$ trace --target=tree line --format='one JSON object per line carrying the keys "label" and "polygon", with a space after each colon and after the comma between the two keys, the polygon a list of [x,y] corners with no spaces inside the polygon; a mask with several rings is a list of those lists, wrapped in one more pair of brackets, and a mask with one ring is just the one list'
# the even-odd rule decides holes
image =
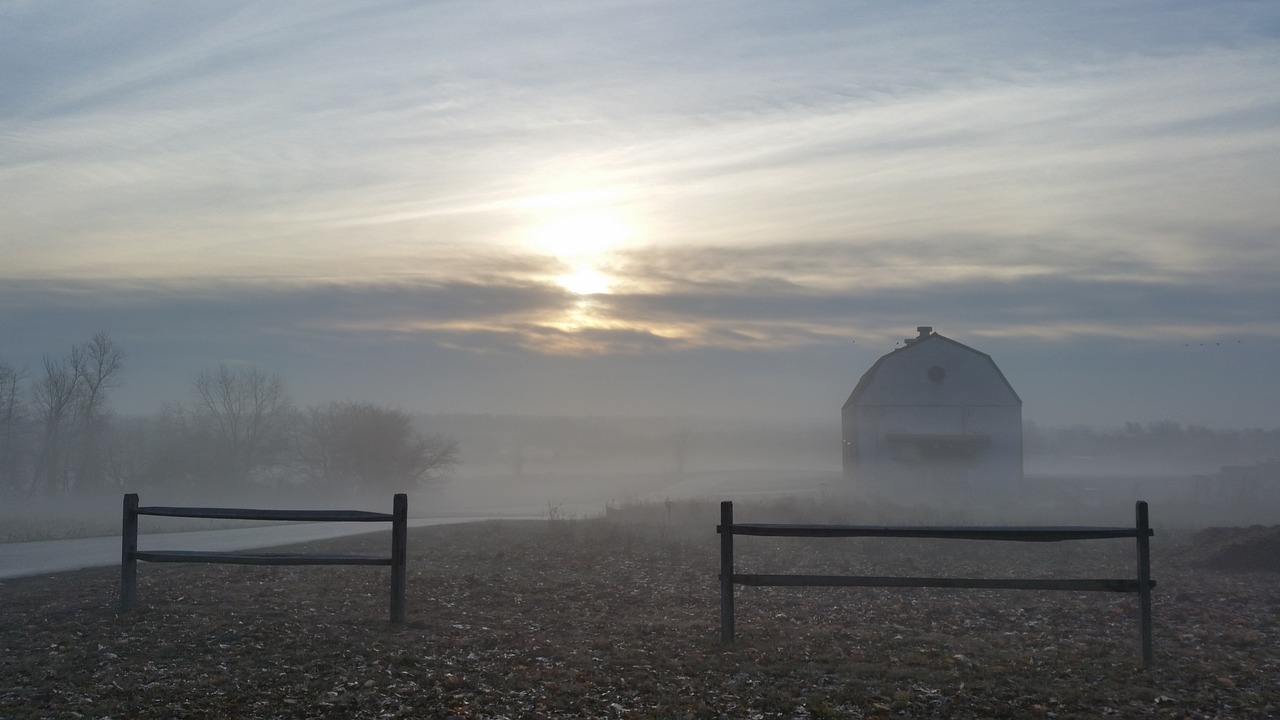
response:
{"label": "tree line", "polygon": [[119,386],[127,355],[107,333],[98,333],[61,356],[46,355],[35,369],[17,367],[0,358],[0,495],[36,497],[168,488],[203,494],[245,491],[254,488],[305,487],[331,496],[406,491],[428,482],[459,463],[456,440],[419,430],[412,415],[398,408],[357,401],[330,401],[302,409],[293,402],[281,377],[255,368],[220,364],[194,375],[187,400],[168,403],[156,415],[121,418],[110,412],[110,394]]}
{"label": "tree line", "polygon": [[1184,425],[1173,421],[1127,422],[1121,427],[1098,429],[1083,425],[1052,429],[1041,427],[1029,421],[1024,424],[1024,452],[1027,457],[1159,460],[1167,464],[1193,468],[1209,465],[1216,466],[1273,461],[1280,457],[1280,429],[1215,429],[1199,425]]}

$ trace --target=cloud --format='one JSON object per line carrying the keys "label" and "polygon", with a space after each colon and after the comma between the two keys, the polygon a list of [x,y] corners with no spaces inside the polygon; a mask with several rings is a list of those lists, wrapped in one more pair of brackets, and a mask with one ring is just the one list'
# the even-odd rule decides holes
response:
{"label": "cloud", "polygon": [[[1280,337],[1268,312],[1280,298],[1269,269],[1280,263],[1273,193],[1280,175],[1280,13],[1274,3],[937,3],[910,5],[649,2],[337,2],[92,6],[54,1],[0,5],[0,339],[0,357],[31,360],[104,329],[180,374],[220,357],[357,366],[384,347],[409,348],[471,381],[473,368],[537,364],[549,385],[557,363],[634,371],[645,363],[695,372],[694,359],[751,366],[758,385],[783,354],[846,348],[850,339],[883,349],[923,322],[957,336],[1048,347],[1110,340],[1159,344],[1232,336]],[[629,223],[631,241],[589,260],[614,292],[578,297],[556,284],[567,268],[529,242],[536,231],[582,210],[606,212]]]}
{"label": "cloud", "polygon": [[1137,257],[1125,260],[1071,250],[1071,238],[1049,238],[1002,252],[960,237],[946,243],[933,238],[912,243],[789,243],[770,247],[658,248],[626,252],[607,270],[618,273],[618,293],[577,297],[552,281],[558,265],[553,259],[530,256],[459,258],[427,274],[373,282],[318,278],[185,282],[7,282],[0,291],[1,333],[16,338],[32,327],[77,328],[80,335],[107,328],[115,334],[169,336],[176,342],[203,345],[212,354],[220,344],[305,343],[307,338],[369,338],[402,336],[464,352],[529,352],[551,356],[671,353],[703,348],[762,350],[838,344],[853,340],[882,343],[923,322],[974,336],[1019,336],[1057,342],[1101,336],[1166,340],[1280,333],[1271,309],[1280,303],[1280,282],[1260,267],[1224,286],[1214,272],[1172,274]]}
{"label": "cloud", "polygon": [[[397,242],[509,244],[533,220],[524,200],[558,191],[606,189],[654,227],[648,238],[657,243],[777,242],[780,235],[838,238],[862,233],[918,235],[938,225],[999,236],[1042,233],[1064,226],[1132,228],[1131,241],[1153,245],[1146,222],[1268,222],[1263,189],[1275,163],[1257,155],[1276,145],[1272,84],[1277,56],[1257,30],[1264,6],[1242,3],[1195,14],[1146,8],[1065,13],[1050,6],[855,10],[816,4],[806,12],[748,3],[731,13],[660,3],[550,4],[534,14],[457,5],[378,4],[362,7],[233,5],[226,8],[58,15],[18,14],[29,24],[66,22],[41,99],[21,95],[2,130],[18,151],[0,176],[18,241],[10,266],[45,276],[152,266],[154,274],[237,274],[272,257],[344,268],[366,250]],[[92,63],[66,51],[72,42],[89,45]],[[304,260],[291,250],[303,242],[312,250]],[[42,52],[14,33],[15,47]]]}
{"label": "cloud", "polygon": [[979,336],[1018,336],[1062,343],[1089,337],[1122,337],[1133,340],[1202,339],[1236,334],[1269,335],[1280,329],[1269,309],[1280,299],[1280,285],[1263,265],[1233,271],[1234,283],[1224,284],[1218,266],[1187,269],[1165,267],[1136,253],[1126,257],[1065,234],[1004,246],[982,238],[921,238],[911,241],[790,243],[766,247],[664,248],[633,252],[617,263],[619,293],[597,297],[599,315],[680,341],[678,347],[727,347],[763,349],[827,344],[855,339],[883,342],[924,321]]}

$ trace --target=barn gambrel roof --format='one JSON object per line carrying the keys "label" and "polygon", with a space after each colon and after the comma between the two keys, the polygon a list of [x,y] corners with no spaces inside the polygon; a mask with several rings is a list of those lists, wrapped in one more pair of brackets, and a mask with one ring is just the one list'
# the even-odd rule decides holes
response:
{"label": "barn gambrel roof", "polygon": [[990,356],[969,346],[936,333],[931,333],[924,337],[910,339],[907,344],[888,353],[878,359],[862,376],[841,410],[854,406],[862,395],[874,380],[878,370],[884,366],[891,358],[917,349],[927,343],[934,342],[944,342],[980,357],[990,364],[991,368],[1020,406],[1022,403],[1021,399]]}

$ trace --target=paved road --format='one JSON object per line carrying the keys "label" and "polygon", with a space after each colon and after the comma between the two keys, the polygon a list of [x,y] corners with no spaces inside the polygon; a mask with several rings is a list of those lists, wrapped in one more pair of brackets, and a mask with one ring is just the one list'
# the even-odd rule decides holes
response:
{"label": "paved road", "polygon": [[[286,525],[233,529],[139,535],[139,550],[186,550],[239,551],[299,543],[365,533],[389,531],[389,525],[381,523],[296,523]],[[0,579],[29,576],[121,564],[121,541],[119,536],[0,544]],[[410,528],[494,519],[487,517],[457,517],[459,518],[409,519]]]}
{"label": "paved road", "polygon": [[[545,519],[553,515],[568,518],[585,518],[603,514],[606,503],[618,497],[628,497],[633,501],[655,502],[696,498],[743,499],[782,495],[819,495],[839,485],[839,472],[742,471],[694,473],[683,481],[672,483],[668,477],[646,484],[637,482],[635,488],[624,495],[625,484],[607,483],[593,491],[595,479],[566,481],[560,486],[534,483],[512,487],[510,477],[486,479],[470,478],[434,499],[434,507],[449,507],[456,517],[408,520],[411,528],[492,519]],[[139,536],[139,550],[184,550],[241,551],[388,530],[385,523],[291,523],[274,526],[189,532],[143,534]],[[118,565],[121,561],[119,536],[0,544],[0,579]]]}

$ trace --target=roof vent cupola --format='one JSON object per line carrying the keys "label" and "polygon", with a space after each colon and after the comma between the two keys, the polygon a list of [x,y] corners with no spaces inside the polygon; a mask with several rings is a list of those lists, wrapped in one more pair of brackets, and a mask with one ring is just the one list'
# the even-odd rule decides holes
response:
{"label": "roof vent cupola", "polygon": [[908,346],[912,344],[928,337],[932,334],[933,330],[932,326],[918,326],[917,328],[918,336],[913,338],[905,338],[904,343],[903,341],[904,346]]}

